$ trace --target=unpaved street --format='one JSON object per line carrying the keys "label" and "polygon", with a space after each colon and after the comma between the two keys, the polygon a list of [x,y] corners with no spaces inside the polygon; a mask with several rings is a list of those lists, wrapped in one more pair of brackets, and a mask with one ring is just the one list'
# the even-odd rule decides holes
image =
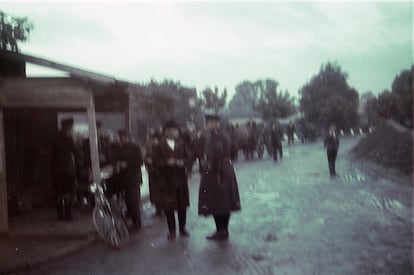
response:
{"label": "unpaved street", "polygon": [[275,163],[268,158],[247,162],[241,159],[236,166],[242,204],[242,212],[233,214],[230,221],[230,240],[226,242],[213,242],[205,239],[205,235],[214,231],[214,222],[211,217],[207,218],[197,216],[197,203],[199,176],[195,173],[190,181],[191,207],[188,214],[188,229],[192,236],[187,239],[178,238],[174,241],[166,241],[167,227],[164,218],[152,218],[148,212],[141,232],[134,234],[128,246],[120,250],[115,250],[100,242],[77,254],[35,268],[23,273],[38,274],[412,274],[412,233],[411,178],[394,176],[372,170],[372,166],[349,160],[346,153],[358,140],[358,138],[343,138],[341,144],[337,165],[338,178],[329,178],[326,156],[320,143],[285,147],[283,160]]}

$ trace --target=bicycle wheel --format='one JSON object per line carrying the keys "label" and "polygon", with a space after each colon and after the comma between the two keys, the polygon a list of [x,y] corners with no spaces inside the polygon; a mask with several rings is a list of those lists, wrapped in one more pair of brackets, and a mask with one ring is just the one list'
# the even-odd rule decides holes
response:
{"label": "bicycle wheel", "polygon": [[129,238],[129,233],[125,223],[121,217],[115,217],[112,212],[107,205],[98,205],[94,208],[93,215],[93,221],[99,235],[107,242],[111,245],[115,247],[119,247],[123,245],[128,242]]}

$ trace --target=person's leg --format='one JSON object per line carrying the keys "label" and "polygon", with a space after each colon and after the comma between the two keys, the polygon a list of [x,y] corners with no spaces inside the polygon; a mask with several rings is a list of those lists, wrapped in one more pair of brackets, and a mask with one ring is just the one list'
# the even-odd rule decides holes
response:
{"label": "person's leg", "polygon": [[58,220],[64,220],[65,215],[64,210],[64,200],[63,196],[59,194],[59,195],[56,196],[56,202],[57,214]]}
{"label": "person's leg", "polygon": [[281,160],[283,156],[283,152],[282,143],[279,143],[278,149],[280,157]]}
{"label": "person's leg", "polygon": [[229,227],[230,213],[229,214],[223,215],[223,225],[224,237],[228,237],[229,233],[228,228]]}
{"label": "person's leg", "polygon": [[334,174],[333,159],[333,155],[331,151],[328,151],[327,154],[328,161],[329,171],[330,175],[333,176]]}
{"label": "person's leg", "polygon": [[207,239],[212,240],[223,240],[228,238],[228,234],[226,230],[226,226],[228,226],[228,220],[226,215],[214,215],[214,219],[216,224],[216,229],[217,231],[213,234],[209,236],[207,236]]}
{"label": "person's leg", "polygon": [[180,235],[185,237],[189,236],[189,232],[186,229],[186,209],[180,209],[176,212],[178,212],[178,217],[179,225]]}
{"label": "person's leg", "polygon": [[169,232],[168,236],[167,236],[169,240],[171,240],[175,238],[176,230],[176,226],[175,219],[174,210],[170,209],[166,210],[164,210],[164,211],[166,218]]}
{"label": "person's leg", "polygon": [[68,220],[72,220],[72,202],[74,198],[75,194],[72,194],[68,193],[64,195],[64,219],[68,221]]}
{"label": "person's leg", "polygon": [[333,175],[336,175],[336,170],[335,166],[337,154],[337,153],[336,149],[333,153],[332,158],[332,165]]}
{"label": "person's leg", "polygon": [[135,186],[129,186],[131,187],[127,187],[124,193],[125,203],[127,207],[128,216],[132,219],[133,222],[136,229],[139,229],[141,226],[140,211],[139,206],[140,208],[139,201],[139,188]]}
{"label": "person's leg", "polygon": [[218,232],[222,230],[222,221],[221,216],[217,215],[214,215],[214,218],[216,226],[216,231]]}

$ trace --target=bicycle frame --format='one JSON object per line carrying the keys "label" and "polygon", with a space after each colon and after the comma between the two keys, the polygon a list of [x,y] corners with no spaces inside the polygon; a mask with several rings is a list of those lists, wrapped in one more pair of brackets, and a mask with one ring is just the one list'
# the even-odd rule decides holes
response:
{"label": "bicycle frame", "polygon": [[[121,214],[118,210],[114,208],[110,201],[106,196],[103,183],[106,178],[102,178],[101,182],[97,184],[95,182],[90,185],[90,190],[95,196],[95,207],[92,216],[94,224],[97,230],[99,235],[106,241],[113,246],[117,248],[121,246],[128,241],[129,237],[129,233],[124,220]],[[103,224],[99,223],[96,216],[98,211],[99,211],[100,216],[99,220],[103,219]],[[105,226],[110,225],[109,229]]]}

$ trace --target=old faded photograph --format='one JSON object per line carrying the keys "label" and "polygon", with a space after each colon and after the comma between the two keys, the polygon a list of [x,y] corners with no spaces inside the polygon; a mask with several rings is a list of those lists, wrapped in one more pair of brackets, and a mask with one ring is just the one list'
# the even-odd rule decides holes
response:
{"label": "old faded photograph", "polygon": [[61,275],[83,274],[202,275],[413,275],[413,132],[414,16],[413,1],[339,1],[121,0],[55,0],[0,1],[0,274]]}

